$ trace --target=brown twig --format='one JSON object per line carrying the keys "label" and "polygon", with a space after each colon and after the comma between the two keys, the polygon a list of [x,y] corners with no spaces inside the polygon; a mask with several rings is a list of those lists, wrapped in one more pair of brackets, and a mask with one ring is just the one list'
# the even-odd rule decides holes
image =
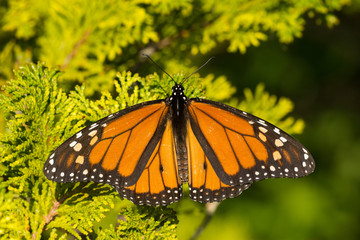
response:
{"label": "brown twig", "polygon": [[[60,202],[56,201],[54,201],[52,206],[50,210],[46,216],[43,216],[44,222],[43,226],[43,230],[45,230],[46,226],[57,214],[57,210],[60,206],[61,205]],[[32,233],[32,239],[35,240],[37,237],[38,232],[36,231]]]}
{"label": "brown twig", "polygon": [[143,57],[143,55],[147,55],[149,56],[153,55],[156,51],[156,50],[160,50],[165,47],[166,47],[171,44],[172,39],[171,39],[168,37],[167,37],[156,43],[153,43],[149,45],[145,48],[141,50],[140,50],[139,54],[140,58],[140,61]]}
{"label": "brown twig", "polygon": [[47,216],[44,216],[45,224],[46,226],[57,214],[57,210],[60,206],[61,205],[60,202],[56,201],[54,201],[52,206]]}
{"label": "brown twig", "polygon": [[207,203],[206,206],[206,215],[202,222],[193,235],[190,239],[190,240],[194,240],[198,238],[201,233],[202,233],[205,228],[209,223],[212,218],[213,214],[216,212],[217,208],[218,207],[220,203],[216,202],[212,202],[214,203]]}
{"label": "brown twig", "polygon": [[72,59],[74,58],[78,51],[81,45],[83,45],[89,36],[91,32],[90,30],[87,30],[83,35],[80,40],[76,43],[72,51],[68,54],[64,60],[62,65],[61,66],[62,71],[63,69],[67,68],[67,67]]}

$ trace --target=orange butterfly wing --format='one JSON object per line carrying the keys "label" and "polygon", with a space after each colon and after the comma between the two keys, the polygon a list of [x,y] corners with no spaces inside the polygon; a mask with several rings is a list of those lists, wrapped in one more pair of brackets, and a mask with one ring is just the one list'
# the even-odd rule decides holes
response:
{"label": "orange butterfly wing", "polygon": [[[174,200],[179,197],[180,189],[174,157],[169,156],[168,152],[164,150],[167,145],[171,145],[169,141],[171,132],[167,123],[169,109],[163,100],[159,100],[136,105],[104,118],[83,129],[58,147],[49,157],[44,166],[44,173],[46,177],[54,181],[60,182],[91,181],[110,184],[115,187],[122,196],[141,203],[138,197],[141,196],[142,201],[148,198],[154,199],[154,195],[170,191]],[[160,164],[169,174],[160,173]],[[150,183],[144,178],[149,175]],[[163,181],[163,186],[159,185],[159,180]]]}
{"label": "orange butterfly wing", "polygon": [[204,203],[209,202],[218,202],[230,197],[231,198],[235,197],[241,194],[241,192],[248,188],[251,184],[239,184],[232,186],[223,183],[217,175],[213,167],[210,163],[198,141],[193,132],[190,126],[190,122],[188,122],[188,134],[187,138],[188,154],[189,185],[189,194],[191,199]]}
{"label": "orange butterfly wing", "polygon": [[189,111],[191,128],[199,143],[206,155],[217,176],[223,184],[234,186],[247,184],[267,178],[286,177],[299,177],[307,175],[313,172],[315,166],[313,158],[307,150],[298,142],[293,138],[268,122],[229,106],[203,99],[191,99],[188,109]]}
{"label": "orange butterfly wing", "polygon": [[174,142],[172,125],[170,120],[168,120],[165,131],[161,139],[158,143],[146,166],[137,182],[133,185],[129,187],[121,189],[117,189],[122,196],[132,201],[136,204],[146,204],[154,206],[163,205],[167,205],[175,201],[179,201],[182,195],[182,185],[179,177],[175,149],[175,144]]}

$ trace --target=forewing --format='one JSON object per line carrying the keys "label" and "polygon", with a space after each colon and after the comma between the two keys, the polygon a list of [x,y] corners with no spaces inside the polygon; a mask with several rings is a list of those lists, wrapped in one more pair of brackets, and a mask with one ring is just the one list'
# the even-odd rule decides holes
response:
{"label": "forewing", "polygon": [[140,177],[163,134],[166,126],[166,119],[168,116],[168,108],[163,100],[142,103],[103,118],[80,131],[66,141],[55,150],[46,161],[43,171],[46,177],[51,180],[59,182],[92,181],[102,183],[106,183],[118,188],[134,185]]}
{"label": "forewing", "polygon": [[294,178],[304,176],[313,172],[315,166],[313,158],[303,145],[287,134],[273,125],[261,119],[232,107],[208,100],[198,99],[191,99],[189,105],[190,124],[193,132],[199,142],[215,172],[223,183],[233,186],[239,184],[249,183],[267,178],[288,177]]}

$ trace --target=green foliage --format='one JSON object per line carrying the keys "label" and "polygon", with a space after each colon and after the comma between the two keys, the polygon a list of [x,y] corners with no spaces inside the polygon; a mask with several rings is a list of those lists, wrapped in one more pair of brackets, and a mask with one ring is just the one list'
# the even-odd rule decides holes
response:
{"label": "green foliage", "polygon": [[[61,229],[81,240],[81,234],[88,235],[92,233],[95,222],[100,222],[105,217],[107,212],[114,208],[114,195],[112,190],[109,186],[92,183],[86,184],[82,183],[78,183],[71,188],[68,183],[64,186],[63,190],[56,194],[60,198],[59,202],[55,202],[52,208],[56,208],[57,204],[61,204],[57,209],[57,213],[56,218],[52,219],[51,222],[47,222],[46,228],[51,229]],[[52,209],[48,207],[47,210],[50,209],[50,213]]]}
{"label": "green foliage", "polygon": [[290,99],[283,97],[278,98],[274,95],[270,95],[269,93],[265,91],[265,87],[263,84],[259,84],[256,88],[253,94],[250,89],[244,89],[245,100],[238,104],[236,104],[236,100],[231,103],[233,105],[238,108],[251,113],[264,119],[285,130],[290,134],[297,134],[302,133],[305,126],[304,120],[300,119],[295,120],[292,116],[286,117],[287,114],[293,110],[294,106]]}
{"label": "green foliage", "polygon": [[0,239],[14,239],[25,238],[30,239],[30,232],[28,231],[29,221],[29,212],[26,210],[29,209],[29,203],[25,200],[21,198],[15,193],[11,191],[7,191],[1,184],[0,187]]}
{"label": "green foliage", "polygon": [[150,207],[142,207],[140,208],[127,208],[123,209],[120,213],[120,218],[118,221],[118,225],[115,230],[115,228],[110,228],[105,230],[100,233],[98,239],[142,239],[145,235],[147,239],[177,239],[176,228],[178,221],[175,216],[175,212],[170,208],[160,207],[156,208]]}
{"label": "green foliage", "polygon": [[[5,94],[0,96],[0,110],[4,113],[7,120],[7,129],[13,134],[6,134],[1,137],[1,142],[4,147],[0,149],[1,159],[1,163],[6,167],[2,169],[1,174],[7,177],[6,185],[11,187],[11,190],[21,193],[26,188],[30,188],[34,184],[29,185],[27,181],[29,178],[42,176],[41,163],[33,160],[43,158],[43,154],[49,151],[48,147],[51,142],[51,137],[49,133],[49,127],[53,128],[55,124],[55,114],[64,113],[61,124],[71,110],[66,112],[67,104],[71,105],[62,91],[57,89],[56,79],[58,74],[56,70],[49,71],[44,68],[33,65],[16,72],[16,79],[9,81],[5,89]],[[56,132],[55,126],[55,134],[61,134],[61,132]]]}
{"label": "green foliage", "polygon": [[179,72],[179,69],[187,70],[193,66],[191,55],[206,54],[225,45],[228,52],[238,52],[245,53],[246,49],[276,36],[281,43],[289,43],[302,35],[306,17],[314,18],[320,23],[325,23],[330,27],[339,23],[333,13],[348,4],[350,0],[338,0],[324,1],[320,0],[290,1],[271,0],[267,1],[257,0],[250,1],[236,0],[219,1],[211,0],[177,1],[169,0],[156,1],[142,0],[131,1],[97,0],[90,1],[75,0],[4,0],[0,6],[0,38],[1,42],[0,53],[0,82],[13,77],[12,71],[25,63],[41,61],[52,67],[58,66],[65,71],[61,79],[62,87],[69,90],[78,83],[86,83],[86,95],[98,94],[103,90],[111,90],[114,86],[112,82],[117,72],[130,69],[139,70],[143,61],[138,59],[139,53],[145,52],[151,55],[160,50],[152,57],[171,72]]}
{"label": "green foliage", "polygon": [[[42,172],[42,168],[45,160],[53,149],[89,123],[131,105],[141,102],[165,97],[173,84],[171,79],[167,78],[160,80],[158,75],[154,74],[143,78],[129,72],[120,73],[114,82],[115,98],[108,91],[104,91],[98,100],[90,100],[85,95],[85,86],[80,86],[68,94],[58,88],[57,81],[61,76],[58,71],[46,68],[43,64],[35,65],[31,64],[15,72],[16,78],[8,83],[4,89],[4,94],[0,95],[0,108],[6,117],[8,131],[0,137],[0,165],[2,180],[0,186],[1,195],[0,200],[0,234],[1,238],[30,238],[39,239],[43,236],[53,239],[60,237],[64,238],[69,234],[81,240],[82,236],[99,235],[104,239],[108,236],[131,238],[135,239],[139,236],[144,236],[148,239],[169,239],[177,237],[175,233],[177,222],[174,211],[166,208],[153,208],[143,207],[122,209],[119,214],[124,216],[126,220],[121,220],[116,229],[107,227],[95,228],[95,224],[105,218],[108,212],[112,210],[119,196],[110,186],[92,183],[59,184],[46,180]],[[196,77],[192,77],[185,83],[186,93],[189,97],[213,95],[216,88],[219,99],[230,100],[235,90],[227,81],[225,77],[215,78],[211,75],[206,77],[203,81]],[[246,100],[238,104],[252,111],[252,106],[262,106],[265,112],[279,111],[284,117],[291,109],[291,102],[268,101],[273,98],[263,91],[263,87],[259,87],[254,98],[249,98],[253,95],[248,89]],[[286,130],[295,131],[297,124],[289,124]],[[274,118],[274,124],[287,123],[280,118]],[[183,74],[173,76],[176,81],[183,79]],[[124,206],[128,206],[128,201],[124,201]],[[266,96],[261,99],[258,95]]]}

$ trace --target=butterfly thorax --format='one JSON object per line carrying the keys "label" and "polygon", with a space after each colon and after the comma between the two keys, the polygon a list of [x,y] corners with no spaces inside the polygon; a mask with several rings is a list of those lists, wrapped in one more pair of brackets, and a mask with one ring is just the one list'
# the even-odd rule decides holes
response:
{"label": "butterfly thorax", "polygon": [[188,182],[188,158],[186,142],[187,124],[186,106],[188,99],[184,94],[184,89],[182,85],[176,84],[172,89],[172,94],[168,100],[170,104],[171,114],[172,127],[174,136],[177,159],[178,168],[179,176],[182,182]]}

